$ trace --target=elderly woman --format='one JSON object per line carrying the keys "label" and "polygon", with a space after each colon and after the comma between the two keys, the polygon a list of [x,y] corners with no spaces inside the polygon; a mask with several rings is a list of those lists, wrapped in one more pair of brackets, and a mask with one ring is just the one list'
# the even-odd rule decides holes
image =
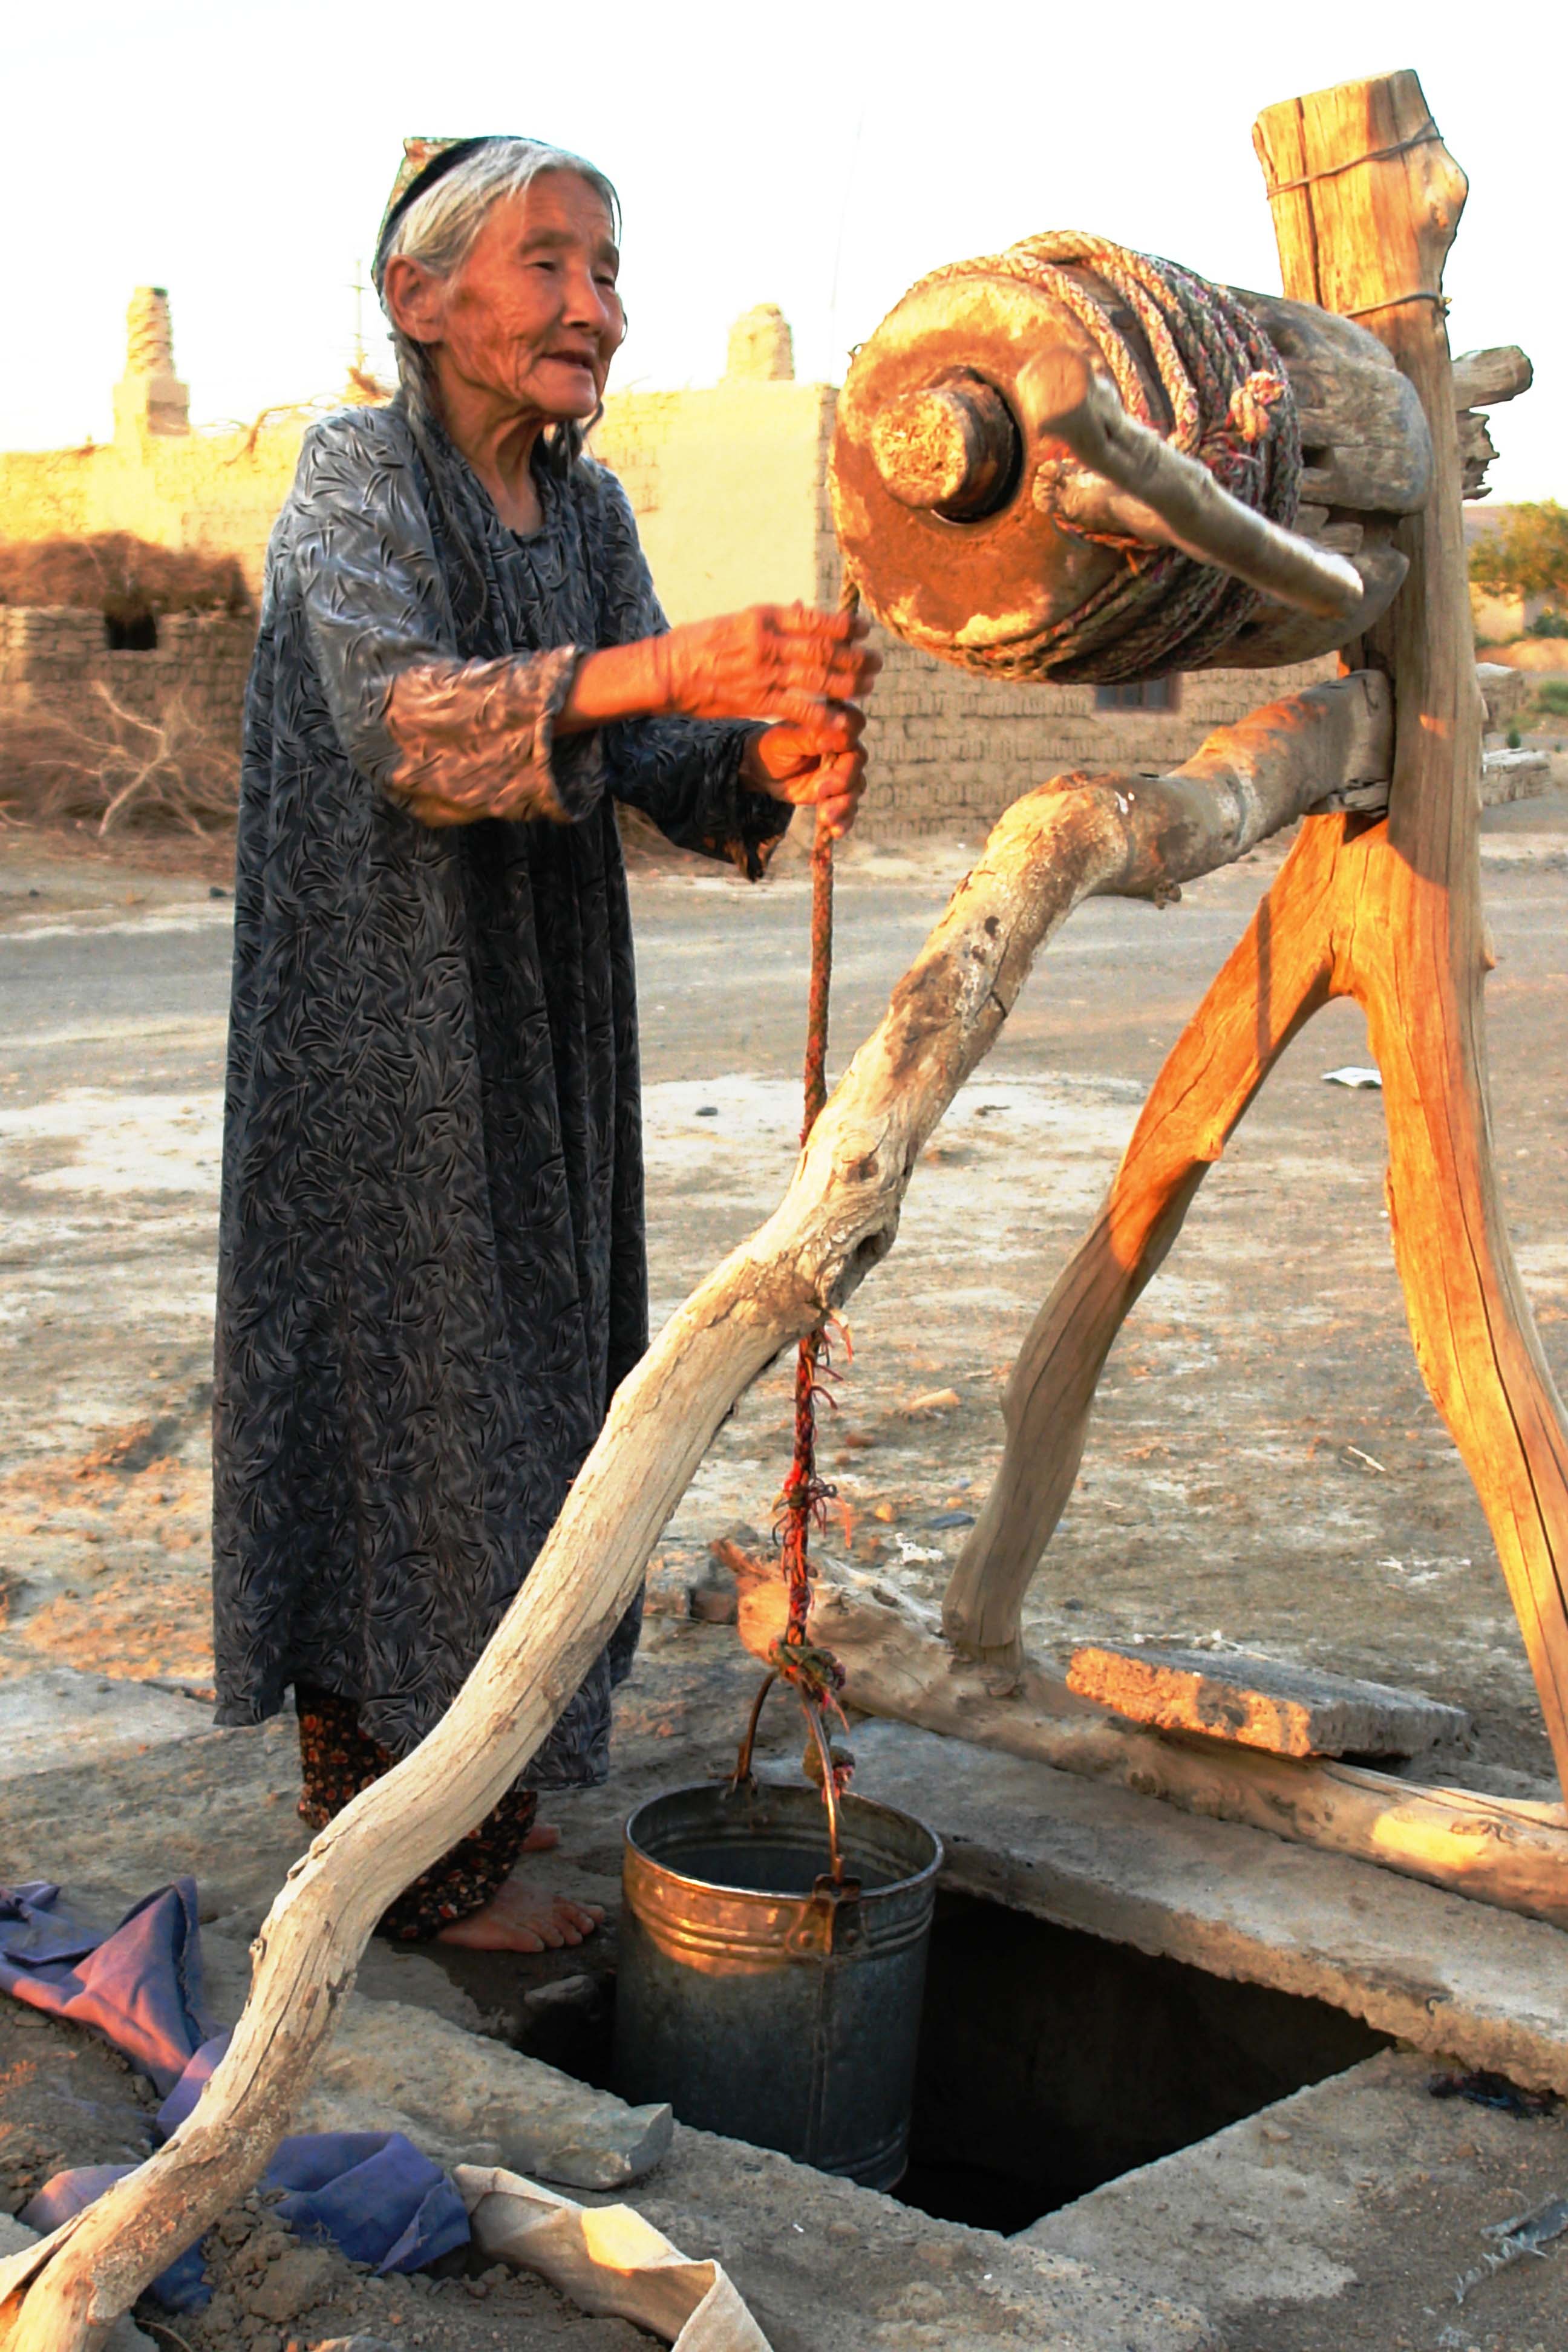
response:
{"label": "elderly woman", "polygon": [[[300,1728],[304,1819],[319,1827],[437,1722],[518,1590],[647,1333],[634,964],[616,802],[641,810],[674,842],[760,874],[798,803],[842,832],[862,789],[859,708],[876,664],[849,619],[778,607],[668,630],[618,483],[582,453],[622,332],[613,187],[580,158],[518,138],[411,143],[378,242],[375,276],[397,349],[402,392],[390,407],[345,412],[311,429],[272,542],[245,739],[221,1230],[215,1428],[215,1601],[218,1722],[250,1725],[279,1712],[292,1687]],[[599,1916],[512,1874],[524,1849],[553,1842],[535,1822],[537,1793],[605,1777],[613,1687],[628,1670],[638,1631],[634,1610],[502,1805],[387,1913],[384,1932],[530,1950],[582,1938]]]}

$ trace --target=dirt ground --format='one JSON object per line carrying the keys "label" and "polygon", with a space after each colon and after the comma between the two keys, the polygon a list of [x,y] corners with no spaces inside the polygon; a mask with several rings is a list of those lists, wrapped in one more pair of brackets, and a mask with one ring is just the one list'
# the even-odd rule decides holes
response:
{"label": "dirt ground", "polygon": [[[1386,1244],[1380,1097],[1323,1084],[1326,1071],[1368,1059],[1360,1013],[1337,1004],[1309,1027],[1259,1099],[1110,1359],[1079,1488],[1029,1599],[1030,1640],[1056,1655],[1084,1639],[1156,1635],[1247,1647],[1426,1688],[1471,1710],[1478,1741],[1456,1776],[1504,1793],[1551,1794],[1550,1765],[1518,1632],[1473,1489],[1417,1376]],[[177,844],[141,865],[12,829],[0,836],[0,1248],[8,1272],[0,1324],[0,1684],[44,1666],[148,1681],[200,1696],[209,1688],[206,1421],[229,898]],[[843,1508],[832,1539],[921,1597],[936,1597],[1000,1452],[998,1394],[1016,1347],[1107,1181],[1158,1065],[1284,853],[1282,841],[1189,890],[1177,908],[1091,903],[1045,957],[1000,1043],[940,1130],[910,1192],[899,1246],[850,1306],[854,1349],[824,1448]],[[806,952],[806,885],[798,862],[754,891],[721,870],[642,861],[633,878],[641,977],[655,1322],[777,1198],[793,1163]],[[1568,1124],[1559,1076],[1568,1059],[1568,798],[1488,813],[1484,889],[1500,961],[1488,991],[1498,1151],[1515,1246],[1558,1382],[1568,1370]],[[847,856],[840,883],[833,1063],[842,1067],[964,868],[964,846]],[[740,1405],[666,1532],[666,1565],[695,1563],[724,1527],[767,1528],[789,1444],[787,1368],[775,1368]]]}
{"label": "dirt ground", "polygon": [[[655,2340],[625,2321],[588,2317],[541,2280],[489,2263],[471,2247],[442,2258],[427,2273],[382,2278],[328,2246],[307,2247],[272,2217],[263,2194],[248,2198],[219,2219],[207,2240],[206,2263],[213,2297],[204,2310],[172,2314],[149,2297],[137,2307],[137,2324],[160,2345],[182,2352],[303,2352],[303,2347],[395,2328],[399,2344],[440,2352],[491,2352],[498,2343],[527,2352],[633,2352]],[[157,2095],[149,2084],[97,2037],[7,2001],[0,2001],[0,2213],[17,2210],[57,2172],[72,2167],[138,2162],[151,2151]]]}

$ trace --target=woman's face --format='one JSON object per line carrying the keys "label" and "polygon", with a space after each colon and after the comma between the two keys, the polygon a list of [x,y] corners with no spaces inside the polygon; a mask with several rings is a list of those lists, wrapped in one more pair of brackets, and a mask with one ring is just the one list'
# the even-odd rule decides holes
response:
{"label": "woman's face", "polygon": [[521,194],[494,204],[463,266],[444,284],[409,268],[403,287],[389,286],[399,324],[433,350],[438,378],[452,373],[470,387],[508,397],[552,422],[589,419],[599,405],[613,357],[625,334],[625,317],[616,289],[619,258],[608,214],[599,194],[576,173],[549,170],[532,180]]}

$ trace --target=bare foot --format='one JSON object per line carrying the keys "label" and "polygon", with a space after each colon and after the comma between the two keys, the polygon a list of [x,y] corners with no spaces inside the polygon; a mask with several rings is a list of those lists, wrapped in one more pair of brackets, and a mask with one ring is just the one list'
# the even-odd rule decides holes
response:
{"label": "bare foot", "polygon": [[[601,1906],[579,1903],[552,1892],[526,1872],[514,1872],[489,1904],[440,1929],[437,1940],[471,1948],[536,1953],[581,1944],[603,1921],[605,1915]],[[558,1832],[549,1834],[549,1844],[558,1842]]]}
{"label": "bare foot", "polygon": [[553,1851],[561,1843],[561,1830],[555,1825],[536,1822],[524,1839],[522,1850],[525,1853]]}

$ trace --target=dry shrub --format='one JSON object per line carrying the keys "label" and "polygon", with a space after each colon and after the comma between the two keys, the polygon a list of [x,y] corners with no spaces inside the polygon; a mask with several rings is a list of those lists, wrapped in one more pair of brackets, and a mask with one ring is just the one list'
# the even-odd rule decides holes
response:
{"label": "dry shrub", "polygon": [[78,538],[58,538],[31,542],[0,542],[0,605],[63,607],[98,612],[122,627],[173,613],[221,613],[238,618],[252,614],[252,601],[238,562],[231,556],[168,549],[141,541],[125,532]]}
{"label": "dry shrub", "polygon": [[45,710],[0,715],[0,811],[42,823],[70,818],[95,820],[100,835],[123,823],[182,827],[205,839],[209,824],[232,824],[237,808],[238,762],[235,746],[197,719],[176,689],[153,715],[142,716],[124,708],[105,685],[94,683],[85,702],[68,716]]}

